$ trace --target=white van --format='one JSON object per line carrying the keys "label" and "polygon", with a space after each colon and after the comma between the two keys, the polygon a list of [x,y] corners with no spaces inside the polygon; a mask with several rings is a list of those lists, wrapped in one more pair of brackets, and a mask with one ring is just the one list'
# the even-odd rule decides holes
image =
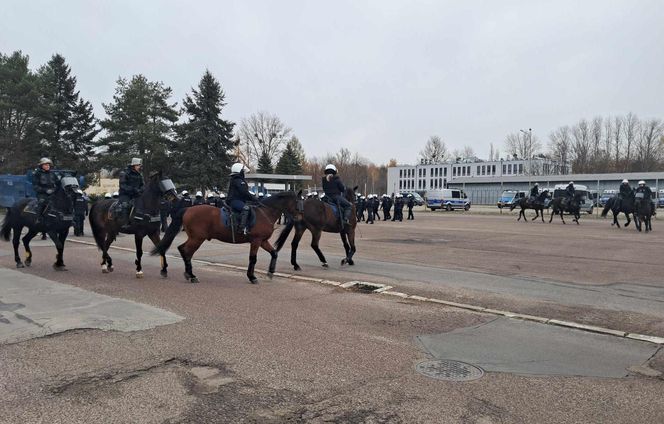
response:
{"label": "white van", "polygon": [[459,209],[470,210],[471,203],[468,199],[466,194],[460,189],[437,189],[435,190],[430,190],[425,193],[426,206],[433,211],[443,208],[448,211]]}
{"label": "white van", "polygon": [[[576,194],[581,193],[581,198],[582,202],[580,205],[580,212],[586,212],[591,215],[593,212],[594,201],[593,201],[591,192],[588,190],[587,186],[579,184],[575,184],[574,186]],[[555,186],[553,194],[553,199],[565,196],[566,184],[559,184]]]}

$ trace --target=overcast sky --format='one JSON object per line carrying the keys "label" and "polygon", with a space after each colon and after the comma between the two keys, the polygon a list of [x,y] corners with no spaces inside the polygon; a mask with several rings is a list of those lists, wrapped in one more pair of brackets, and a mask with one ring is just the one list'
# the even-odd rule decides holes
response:
{"label": "overcast sky", "polygon": [[82,96],[92,102],[98,117],[104,116],[101,104],[111,101],[117,78],[141,73],[172,87],[178,104],[207,68],[220,80],[228,103],[224,116],[236,122],[261,109],[278,115],[299,137],[308,155],[320,156],[346,147],[379,164],[395,158],[401,163],[413,163],[430,134],[440,135],[451,149],[471,145],[480,157],[487,157],[490,141],[502,150],[505,134],[529,128],[545,142],[553,128],[588,118],[633,112],[642,117],[664,117],[664,2],[660,1],[397,1],[137,1],[25,1],[3,0],[0,15],[0,51],[6,54],[18,49],[30,55],[33,69],[47,61],[53,53],[61,53],[72,67]]}

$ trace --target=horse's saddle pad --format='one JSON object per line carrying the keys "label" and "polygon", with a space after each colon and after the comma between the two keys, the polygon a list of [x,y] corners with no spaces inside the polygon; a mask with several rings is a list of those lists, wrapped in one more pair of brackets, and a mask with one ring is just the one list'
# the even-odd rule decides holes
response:
{"label": "horse's saddle pad", "polygon": [[[224,226],[231,228],[231,214],[233,214],[233,221],[236,226],[240,224],[241,220],[241,212],[231,212],[231,209],[223,206],[220,210],[221,220]],[[252,229],[256,222],[256,218],[255,207],[251,206],[247,222],[248,229]]]}

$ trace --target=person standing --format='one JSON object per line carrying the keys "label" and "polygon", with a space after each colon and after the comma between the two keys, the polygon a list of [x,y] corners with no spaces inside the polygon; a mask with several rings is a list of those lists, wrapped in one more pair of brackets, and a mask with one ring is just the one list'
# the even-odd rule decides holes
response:
{"label": "person standing", "polygon": [[367,216],[366,223],[369,224],[373,224],[374,222],[374,205],[375,201],[374,196],[373,194],[369,194],[367,197],[366,206],[367,212]]}
{"label": "person standing", "polygon": [[415,204],[414,197],[413,195],[409,193],[408,196],[407,206],[408,210],[408,215],[407,220],[414,220],[414,218],[413,209]]}
{"label": "person standing", "polygon": [[193,205],[200,205],[204,204],[204,202],[203,195],[201,191],[197,191],[195,195],[195,199],[193,201]]}
{"label": "person standing", "polygon": [[79,189],[76,192],[76,196],[74,202],[74,236],[84,236],[84,226],[85,218],[88,214],[89,209],[88,206],[88,200],[83,191]]}

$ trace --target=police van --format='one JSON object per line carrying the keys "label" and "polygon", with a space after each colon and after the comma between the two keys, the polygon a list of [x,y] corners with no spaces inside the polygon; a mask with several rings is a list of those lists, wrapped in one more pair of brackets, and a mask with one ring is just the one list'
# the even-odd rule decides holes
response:
{"label": "police van", "polygon": [[[588,189],[587,186],[578,184],[579,185],[574,185],[576,194],[581,193],[581,197],[580,212],[586,212],[589,214],[593,214],[593,208],[594,204],[591,193]],[[555,186],[553,194],[553,199],[565,196],[565,192],[567,185],[563,184],[559,184]]]}
{"label": "police van", "polygon": [[500,210],[504,207],[510,207],[514,203],[523,198],[527,197],[527,191],[508,190],[504,190],[497,201],[497,205]]}
{"label": "police van", "polygon": [[440,209],[444,209],[448,211],[459,209],[469,210],[471,206],[471,203],[466,194],[460,189],[437,189],[433,190],[428,190],[425,194],[426,206],[433,211]]}
{"label": "police van", "polygon": [[600,207],[604,207],[610,198],[614,197],[618,194],[618,190],[612,190],[614,189],[610,190],[604,190],[599,198],[598,204]]}
{"label": "police van", "polygon": [[656,204],[658,208],[660,208],[664,207],[664,189],[660,189],[658,192],[658,197],[657,202]]}

